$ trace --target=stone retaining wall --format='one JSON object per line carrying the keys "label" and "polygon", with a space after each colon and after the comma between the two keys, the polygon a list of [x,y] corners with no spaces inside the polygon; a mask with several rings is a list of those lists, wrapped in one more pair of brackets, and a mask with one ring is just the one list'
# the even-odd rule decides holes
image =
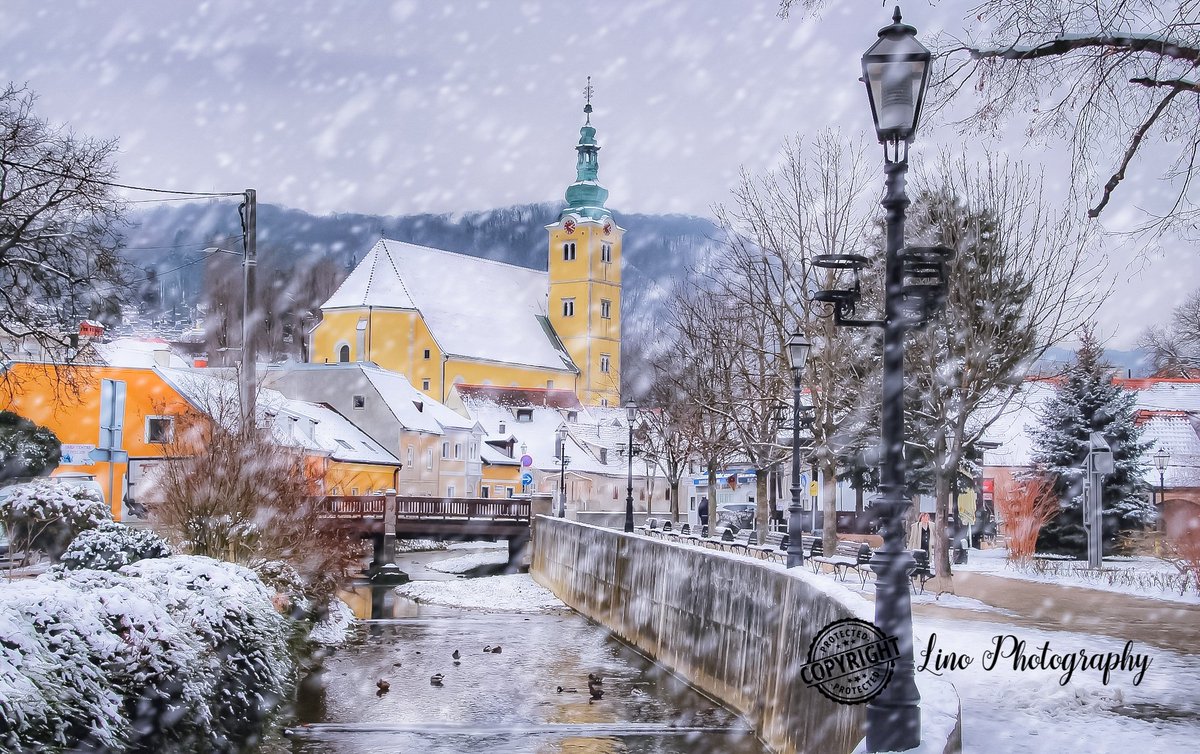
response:
{"label": "stone retaining wall", "polygon": [[865,707],[837,704],[802,683],[799,672],[814,634],[835,620],[853,617],[871,620],[869,604],[828,577],[795,570],[789,571],[719,552],[543,516],[535,521],[531,574],[569,606],[613,631],[617,635],[692,683],[746,715],[767,745],[779,752],[851,752],[864,736]]}

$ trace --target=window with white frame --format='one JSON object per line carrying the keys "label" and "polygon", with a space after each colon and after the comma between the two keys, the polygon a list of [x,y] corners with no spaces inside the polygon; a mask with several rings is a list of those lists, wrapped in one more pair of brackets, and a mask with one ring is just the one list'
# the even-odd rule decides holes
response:
{"label": "window with white frame", "polygon": [[532,408],[518,408],[515,413],[517,422],[520,423],[531,423],[533,419],[533,412]]}
{"label": "window with white frame", "polygon": [[144,435],[146,443],[154,444],[158,444],[170,442],[173,438],[173,430],[174,418],[169,416],[147,416],[145,420]]}
{"label": "window with white frame", "polygon": [[612,260],[612,244],[609,242],[602,242],[601,247],[601,262],[606,263],[610,263]]}
{"label": "window with white frame", "polygon": [[423,357],[426,361],[427,360],[431,359],[431,349],[424,349],[423,352]]}
{"label": "window with white frame", "polygon": [[600,306],[602,319],[611,319],[611,301],[606,299],[601,299]]}
{"label": "window with white frame", "polygon": [[576,259],[576,243],[572,241],[563,243],[563,261],[571,261]]}
{"label": "window with white frame", "polygon": [[414,447],[410,445],[407,449],[407,466],[411,468],[414,465],[415,451]]}
{"label": "window with white frame", "polygon": [[453,485],[448,485],[446,489],[446,496],[451,498],[455,497],[456,491],[456,487]]}
{"label": "window with white frame", "polygon": [[434,454],[432,449],[429,450],[427,450],[426,457],[426,466],[427,470],[433,470]]}
{"label": "window with white frame", "polygon": [[431,383],[430,379],[422,379],[422,391],[429,391],[431,388]]}
{"label": "window with white frame", "polygon": [[449,442],[443,442],[442,449],[442,459],[448,459],[450,450],[449,451],[450,446]]}
{"label": "window with white frame", "polygon": [[608,373],[610,370],[610,355],[602,353],[599,359],[599,368],[601,373]]}
{"label": "window with white frame", "polygon": [[454,448],[454,459],[462,459],[462,447],[461,443],[455,443]]}
{"label": "window with white frame", "polygon": [[570,317],[574,315],[575,298],[564,298],[561,300],[562,304],[562,312],[564,317]]}

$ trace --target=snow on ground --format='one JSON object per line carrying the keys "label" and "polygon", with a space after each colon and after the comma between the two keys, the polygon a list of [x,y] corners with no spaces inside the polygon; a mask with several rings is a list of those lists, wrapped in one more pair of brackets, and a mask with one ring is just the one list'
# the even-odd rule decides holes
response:
{"label": "snow on ground", "polygon": [[1177,570],[1168,562],[1155,557],[1105,558],[1103,571],[1099,573],[1088,572],[1085,563],[1078,561],[1046,561],[1043,567],[1049,572],[1038,572],[1035,565],[1021,568],[1008,562],[1006,548],[995,548],[987,550],[970,550],[968,563],[953,566],[953,570],[1065,586],[1083,587],[1143,597],[1190,604],[1200,604],[1200,596],[1193,585],[1183,594],[1168,585],[1178,583]]}
{"label": "snow on ground", "polygon": [[396,588],[397,593],[419,602],[438,605],[493,611],[518,612],[540,612],[546,610],[566,607],[552,592],[538,584],[527,574],[506,575],[450,581],[411,582]]}
{"label": "snow on ground", "polygon": [[317,643],[331,646],[340,645],[346,640],[349,631],[356,619],[352,609],[346,602],[335,597],[331,599],[328,608],[328,614],[320,621],[315,624],[309,635],[310,640]]}
{"label": "snow on ground", "polygon": [[479,549],[460,556],[448,558],[431,563],[428,568],[444,573],[457,574],[465,573],[481,566],[490,565],[503,565],[507,563],[507,550]]}
{"label": "snow on ground", "polygon": [[[1051,654],[1123,653],[1124,641],[1084,634],[1038,630],[1004,624],[916,616],[914,620],[917,669],[923,665],[922,654],[933,637],[936,651],[961,653],[973,659],[966,669],[943,669],[941,677],[955,685],[962,702],[964,751],[1001,751],[1011,754],[1078,751],[1126,753],[1151,747],[1157,753],[1194,751],[1200,731],[1200,680],[1194,656],[1136,644],[1129,649],[1129,656],[1144,654],[1150,661],[1139,681],[1132,665],[1112,671],[1106,685],[1101,670],[1076,668],[1064,686],[1062,669],[1014,669],[1014,658],[1007,655],[1015,640],[1006,639],[1001,657],[990,671],[985,664],[985,652],[993,648],[997,636],[1013,636],[1025,642],[1023,657],[1039,657],[1046,641]],[[932,671],[932,663],[918,675]]]}

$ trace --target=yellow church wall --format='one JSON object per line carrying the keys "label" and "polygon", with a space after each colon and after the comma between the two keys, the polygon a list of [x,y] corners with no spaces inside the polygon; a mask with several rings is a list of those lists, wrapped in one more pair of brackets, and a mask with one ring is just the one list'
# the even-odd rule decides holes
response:
{"label": "yellow church wall", "polygon": [[[428,393],[435,398],[440,388],[442,354],[420,314],[416,311],[360,308],[323,312],[321,321],[311,333],[310,361],[337,363],[342,344],[350,348],[349,360],[372,362],[383,368],[403,374],[419,389],[425,379],[430,381]],[[360,358],[357,333],[359,321],[365,321],[362,353]]]}
{"label": "yellow church wall", "polygon": [[[446,364],[446,381],[445,390],[448,394],[451,386],[457,383],[538,388],[546,388],[551,380],[555,388],[576,389],[576,375],[571,371],[519,366],[493,362],[471,361],[449,358]],[[432,397],[444,402],[447,396],[434,395]]]}

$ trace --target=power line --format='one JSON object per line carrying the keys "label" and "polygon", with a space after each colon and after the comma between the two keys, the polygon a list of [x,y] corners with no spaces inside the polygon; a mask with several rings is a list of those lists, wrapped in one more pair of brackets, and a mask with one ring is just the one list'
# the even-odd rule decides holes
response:
{"label": "power line", "polygon": [[[169,250],[187,248],[191,247],[194,248],[206,248],[213,244],[207,244],[203,247],[200,247],[199,242],[192,242],[183,244],[163,246],[124,246],[119,251],[140,250]],[[231,235],[216,239],[217,242],[231,241],[240,238],[240,235]]]}
{"label": "power line", "polygon": [[245,192],[201,192],[173,190],[131,185],[77,176],[71,174],[16,162],[0,158],[0,164],[11,167],[29,170],[69,180],[75,180],[110,187],[123,189],[181,196],[220,197],[242,196]]}
{"label": "power line", "polygon": [[208,253],[197,259],[167,270],[160,271],[155,269],[154,275],[129,281],[128,284],[135,284],[159,278],[163,276],[204,261],[218,253],[218,251],[214,251]]}

